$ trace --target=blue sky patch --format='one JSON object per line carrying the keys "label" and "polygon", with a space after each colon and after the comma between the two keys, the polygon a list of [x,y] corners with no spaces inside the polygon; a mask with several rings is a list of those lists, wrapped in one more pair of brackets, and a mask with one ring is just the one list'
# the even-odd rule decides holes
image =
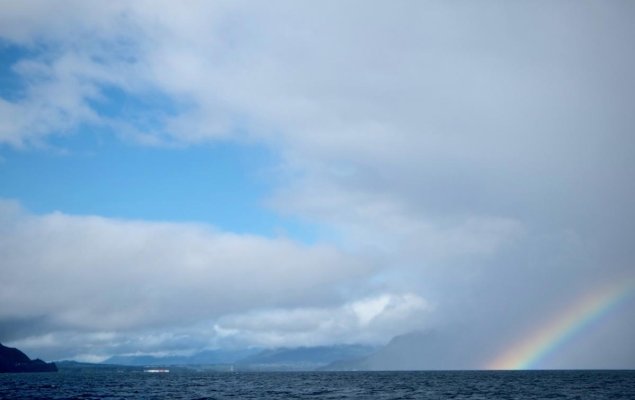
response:
{"label": "blue sky patch", "polygon": [[273,181],[262,174],[275,163],[275,157],[265,147],[217,143],[188,148],[164,148],[135,146],[124,143],[107,133],[97,131],[56,138],[54,145],[59,151],[41,150],[20,151],[5,147],[0,153],[4,161],[0,165],[0,197],[17,199],[30,210],[39,213],[51,212],[56,210],[72,214],[87,214],[118,218],[181,222],[186,221],[204,222],[232,232],[274,236],[283,233],[300,240],[311,241],[312,229],[299,221],[282,217],[262,204],[273,189]]}

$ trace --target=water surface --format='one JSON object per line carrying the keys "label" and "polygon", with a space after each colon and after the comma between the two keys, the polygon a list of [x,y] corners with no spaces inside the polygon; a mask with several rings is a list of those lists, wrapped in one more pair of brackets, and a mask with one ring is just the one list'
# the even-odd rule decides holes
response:
{"label": "water surface", "polygon": [[164,374],[151,374],[140,372],[73,372],[64,371],[57,373],[0,374],[0,399],[251,399],[611,399],[635,399],[635,371],[440,371],[418,372],[241,372],[231,373],[193,372],[180,372]]}

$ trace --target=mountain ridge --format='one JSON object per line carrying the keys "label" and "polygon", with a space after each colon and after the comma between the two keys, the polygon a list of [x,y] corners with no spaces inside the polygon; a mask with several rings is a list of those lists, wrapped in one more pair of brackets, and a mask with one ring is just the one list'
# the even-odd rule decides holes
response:
{"label": "mountain ridge", "polygon": [[39,359],[31,360],[26,354],[19,350],[20,349],[5,346],[0,343],[0,373],[31,372],[58,372],[55,363],[47,363]]}

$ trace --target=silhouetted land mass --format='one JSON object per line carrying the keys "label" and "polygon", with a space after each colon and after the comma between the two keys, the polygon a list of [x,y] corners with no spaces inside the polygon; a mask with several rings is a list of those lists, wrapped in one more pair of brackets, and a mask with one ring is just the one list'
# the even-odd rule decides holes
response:
{"label": "silhouetted land mass", "polygon": [[4,346],[0,342],[0,373],[21,372],[57,372],[57,366],[53,363],[47,363],[39,359],[31,360],[28,356],[18,349]]}

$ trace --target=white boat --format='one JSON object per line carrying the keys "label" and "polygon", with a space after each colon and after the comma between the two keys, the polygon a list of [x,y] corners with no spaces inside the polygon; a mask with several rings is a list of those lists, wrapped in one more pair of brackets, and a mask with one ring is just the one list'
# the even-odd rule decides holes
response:
{"label": "white boat", "polygon": [[169,369],[163,368],[153,368],[149,369],[144,369],[144,372],[149,373],[169,373],[170,371]]}

